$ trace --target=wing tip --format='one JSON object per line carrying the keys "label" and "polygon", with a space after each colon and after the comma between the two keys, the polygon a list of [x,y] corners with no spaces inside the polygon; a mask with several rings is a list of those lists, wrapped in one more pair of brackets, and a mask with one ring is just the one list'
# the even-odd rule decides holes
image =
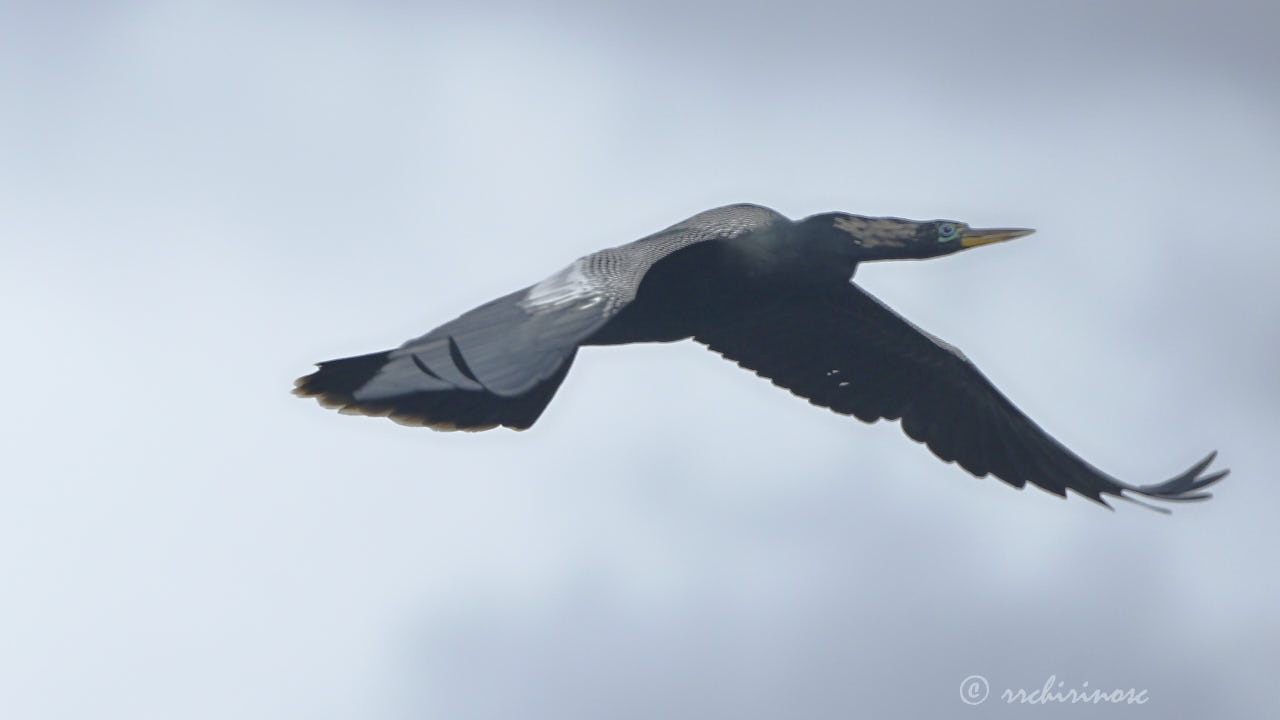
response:
{"label": "wing tip", "polygon": [[1230,469],[1223,469],[1204,474],[1217,456],[1216,449],[1184,472],[1164,482],[1140,486],[1128,486],[1120,488],[1115,495],[1129,501],[1166,513],[1171,512],[1166,508],[1150,505],[1122,493],[1132,493],[1155,500],[1167,502],[1191,502],[1207,500],[1213,497],[1212,493],[1202,490],[1217,483],[1229,475]]}

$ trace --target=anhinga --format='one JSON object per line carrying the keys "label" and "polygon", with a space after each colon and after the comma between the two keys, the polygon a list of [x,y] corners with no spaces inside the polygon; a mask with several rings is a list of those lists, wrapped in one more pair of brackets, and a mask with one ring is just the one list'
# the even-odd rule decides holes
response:
{"label": "anhinga", "polygon": [[1213,454],[1177,477],[1158,484],[1133,486],[1099,471],[1051,437],[1003,396],[959,350],[910,323],[850,281],[860,261],[931,258],[1032,233],[1025,229],[975,229],[955,220],[915,221],[826,212],[795,222],[763,206],[740,204],[710,210],[637,241],[582,257],[547,279],[483,305],[394,350],[320,363],[318,371],[297,381],[295,392],[341,410],[444,430],[525,429],[535,422],[565,377],[580,346],[694,340],[815,404],[869,422],[899,419],[906,434],[979,477],[989,473],[1018,488],[1029,482],[1064,497],[1068,489],[1104,504],[1103,494],[1181,501],[1209,498],[1202,489],[1227,475],[1225,470],[1204,475]]}

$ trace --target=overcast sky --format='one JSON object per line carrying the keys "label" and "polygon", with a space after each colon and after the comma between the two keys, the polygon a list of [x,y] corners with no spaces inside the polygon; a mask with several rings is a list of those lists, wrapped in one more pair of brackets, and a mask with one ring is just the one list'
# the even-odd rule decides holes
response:
{"label": "overcast sky", "polygon": [[[1009,707],[999,692],[1044,686],[1146,690],[1147,704],[1099,708],[1104,718],[1251,717],[1280,703],[1278,527],[1280,174],[1280,10],[1271,2],[1078,2],[1052,7],[1021,1],[946,3],[553,3],[522,4],[155,2],[4,4],[0,10],[0,274],[7,412],[0,421],[0,713],[6,718],[625,718],[1084,717],[1080,706]],[[287,393],[313,361],[389,348],[480,303],[543,278],[582,254],[635,239],[711,206],[754,201],[794,217],[833,210],[1038,228],[1030,238],[936,261],[861,267],[857,280],[920,325],[960,347],[1025,411],[1096,465],[1134,484],[1167,479],[1215,448],[1232,473],[1211,502],[1177,507],[1172,516],[1013,489],[941,463],[892,424],[868,425],[814,408],[691,343],[586,349],[540,422],[527,433],[442,434],[333,413]],[[992,696],[975,710],[961,702],[961,681],[983,675]]]}

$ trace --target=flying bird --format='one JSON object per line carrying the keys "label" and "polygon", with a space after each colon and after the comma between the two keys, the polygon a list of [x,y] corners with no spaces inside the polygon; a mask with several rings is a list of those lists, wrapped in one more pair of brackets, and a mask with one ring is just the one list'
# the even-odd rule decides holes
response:
{"label": "flying bird", "polygon": [[930,258],[1028,235],[1033,230],[1013,228],[979,229],[951,220],[916,221],[830,212],[795,221],[759,205],[739,204],[709,210],[639,240],[581,257],[547,279],[478,307],[393,350],[319,363],[317,372],[297,380],[294,392],[346,413],[388,417],[397,422],[443,430],[527,429],[537,420],[565,378],[580,346],[693,340],[814,404],[865,421],[900,420],[905,434],[978,477],[990,474],[1019,489],[1029,483],[1064,497],[1068,489],[1107,506],[1103,494],[1136,502],[1133,496],[1169,501],[1206,500],[1204,488],[1228,474],[1226,470],[1205,474],[1216,453],[1163,484],[1129,485],[1095,468],[1049,435],[1014,405],[959,350],[907,321],[851,281],[859,262]]}

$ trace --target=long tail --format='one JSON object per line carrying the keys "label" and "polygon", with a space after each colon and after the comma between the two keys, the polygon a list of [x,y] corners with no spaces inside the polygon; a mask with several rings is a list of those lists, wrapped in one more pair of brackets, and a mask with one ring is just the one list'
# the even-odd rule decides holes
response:
{"label": "long tail", "polygon": [[[401,391],[389,393],[383,388],[372,397],[361,397],[361,390],[390,365],[395,376],[404,377],[404,366],[410,359],[392,357],[392,351],[383,352],[317,363],[319,370],[295,381],[294,394],[303,397],[315,397],[322,406],[338,409],[341,413],[385,417],[405,425],[422,426],[444,431],[480,431],[502,426],[518,430],[527,429],[538,419],[563,380],[574,360],[571,353],[554,373],[523,394],[507,397],[489,392],[470,377],[457,383],[469,385],[464,390],[423,365],[415,382],[398,382]],[[417,375],[417,369],[408,372],[409,376]],[[464,374],[468,372],[464,364],[461,369]]]}

